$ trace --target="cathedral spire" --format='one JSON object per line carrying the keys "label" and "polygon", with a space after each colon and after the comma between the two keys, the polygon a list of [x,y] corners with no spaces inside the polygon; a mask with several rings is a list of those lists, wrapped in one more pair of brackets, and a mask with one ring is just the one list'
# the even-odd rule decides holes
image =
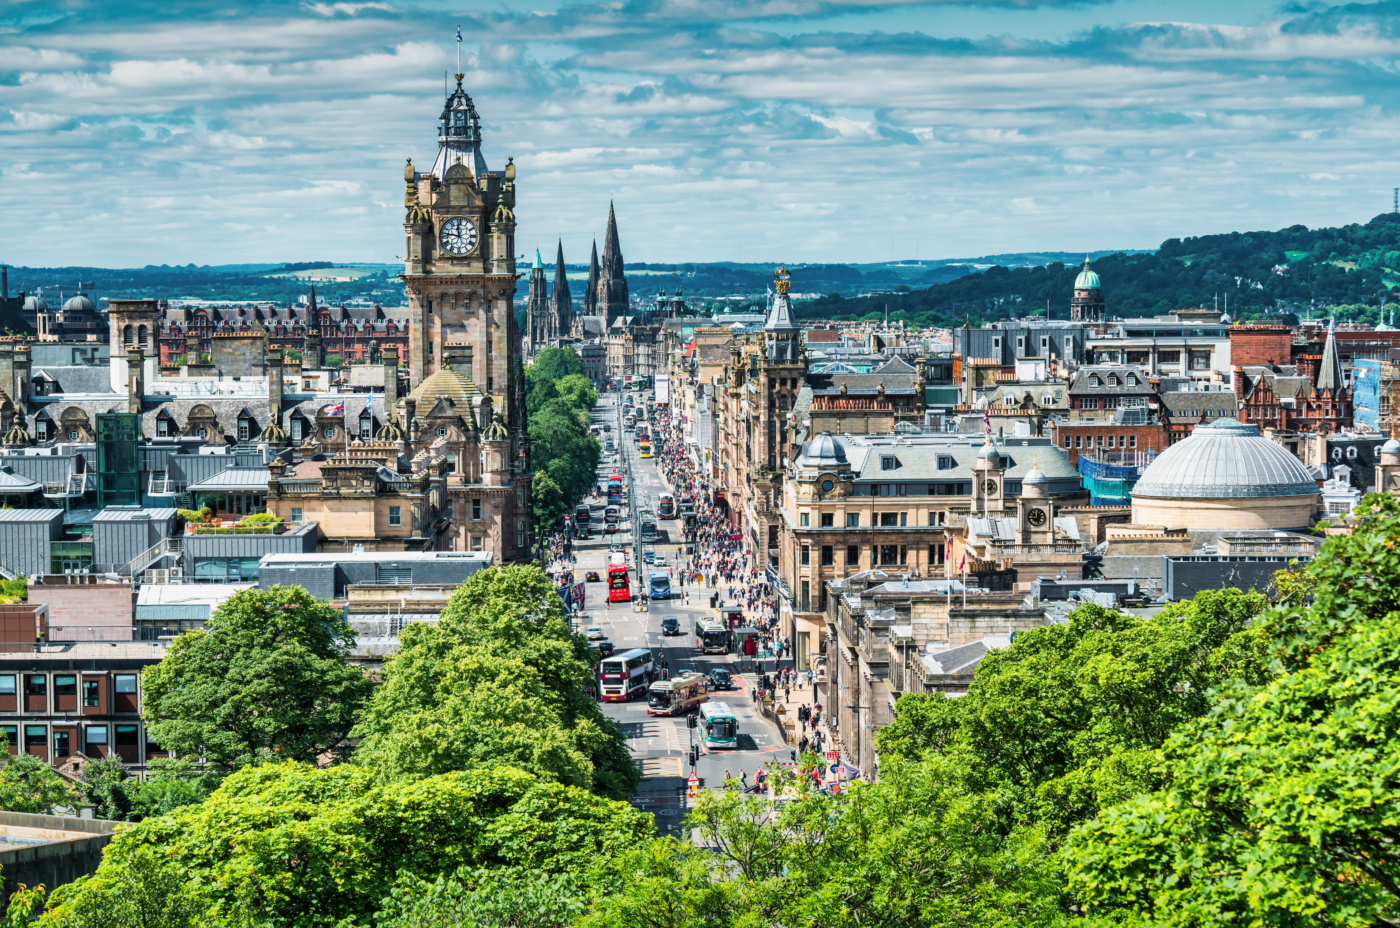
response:
{"label": "cathedral spire", "polygon": [[599,279],[597,285],[598,313],[605,316],[609,326],[618,318],[629,314],[629,296],[613,204],[610,202],[609,213]]}
{"label": "cathedral spire", "polygon": [[1328,335],[1320,365],[1317,387],[1319,392],[1329,390],[1335,394],[1343,384],[1341,364],[1335,340],[1334,323],[1329,321]]}
{"label": "cathedral spire", "polygon": [[593,243],[587,287],[584,297],[585,309],[585,315],[593,316],[597,314],[597,296],[600,273],[597,249],[596,238]]}
{"label": "cathedral spire", "polygon": [[556,326],[561,336],[571,333],[573,326],[573,315],[572,300],[567,278],[561,241],[558,246],[551,304]]}

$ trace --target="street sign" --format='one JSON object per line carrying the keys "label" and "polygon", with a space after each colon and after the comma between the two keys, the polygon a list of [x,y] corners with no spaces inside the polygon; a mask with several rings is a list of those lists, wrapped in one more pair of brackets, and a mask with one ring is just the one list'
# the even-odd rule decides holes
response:
{"label": "street sign", "polygon": [[688,779],[688,783],[693,786],[698,786],[699,782],[699,778],[696,772],[692,771]]}
{"label": "street sign", "polygon": [[828,751],[825,755],[827,761],[832,762],[840,761],[840,753],[835,751]]}

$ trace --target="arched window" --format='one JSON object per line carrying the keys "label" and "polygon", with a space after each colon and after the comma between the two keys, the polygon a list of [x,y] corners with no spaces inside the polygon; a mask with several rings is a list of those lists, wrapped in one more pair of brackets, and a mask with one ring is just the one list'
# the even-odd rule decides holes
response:
{"label": "arched window", "polygon": [[129,346],[134,344],[134,329],[132,325],[128,324],[123,328],[123,345]]}
{"label": "arched window", "polygon": [[148,347],[149,343],[149,331],[147,326],[143,324],[138,327],[138,338],[139,346],[144,349]]}

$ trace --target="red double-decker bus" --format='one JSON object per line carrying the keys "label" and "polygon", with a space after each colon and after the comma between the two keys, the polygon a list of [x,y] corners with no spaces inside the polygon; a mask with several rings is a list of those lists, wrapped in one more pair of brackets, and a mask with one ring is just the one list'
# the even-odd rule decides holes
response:
{"label": "red double-decker bus", "polygon": [[630,581],[626,563],[621,564],[611,564],[608,568],[608,595],[611,602],[631,602]]}

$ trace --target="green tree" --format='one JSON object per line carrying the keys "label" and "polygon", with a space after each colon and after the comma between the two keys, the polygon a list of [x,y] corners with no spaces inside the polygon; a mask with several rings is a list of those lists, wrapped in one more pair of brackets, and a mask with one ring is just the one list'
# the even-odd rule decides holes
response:
{"label": "green tree", "polygon": [[1193,600],[1172,604],[1146,620],[1091,604],[1073,611],[1067,623],[1019,633],[1010,647],[991,652],[980,664],[968,694],[952,705],[938,696],[904,696],[899,702],[899,718],[880,742],[901,756],[916,757],[929,749],[963,757],[959,764],[973,792],[997,791],[1016,815],[1045,823],[1053,837],[1096,814],[1100,808],[1160,785],[1164,775],[1156,752],[1177,725],[1205,714],[1211,706],[1210,689],[1234,677],[1258,680],[1266,676],[1268,636],[1255,621],[1268,604],[1262,593],[1229,590],[1200,592]]}
{"label": "green tree", "polygon": [[566,500],[577,500],[593,485],[601,455],[601,446],[596,437],[590,434],[585,423],[587,416],[557,397],[544,406],[529,419],[532,466],[536,472],[547,471],[563,492]]}
{"label": "green tree", "polygon": [[1359,524],[1353,535],[1331,537],[1307,569],[1313,593],[1310,603],[1284,602],[1269,616],[1277,676],[1263,682],[1240,676],[1222,689],[1205,717],[1178,728],[1163,749],[1166,784],[1107,810],[1074,832],[1066,853],[1073,890],[1097,923],[1136,926],[1368,926],[1400,923],[1400,861],[1396,810],[1400,808],[1400,529],[1400,500],[1388,495],[1368,497],[1357,510]]}
{"label": "green tree", "polygon": [[[654,832],[649,817],[627,806],[507,768],[385,782],[377,771],[354,765],[320,768],[292,762],[243,768],[230,775],[208,800],[123,828],[109,845],[97,873],[56,892],[44,928],[66,925],[75,913],[98,912],[125,889],[123,881],[153,870],[171,877],[150,893],[143,911],[193,910],[192,923],[208,927],[315,928],[367,923],[401,879],[431,882],[469,868],[517,867],[544,874],[581,872],[599,858],[646,841]],[[92,921],[76,924],[165,925],[160,920]]]}
{"label": "green tree", "polygon": [[630,795],[638,779],[620,727],[605,716],[584,689],[593,676],[590,651],[583,637],[570,632],[561,602],[549,577],[535,567],[521,565],[483,570],[469,579],[453,596],[435,624],[414,624],[406,628],[397,651],[385,664],[383,678],[354,733],[360,740],[356,761],[394,775],[431,775],[457,770],[515,766],[543,777],[620,798]]}
{"label": "green tree", "polygon": [[600,395],[587,378],[581,374],[571,374],[560,379],[555,385],[557,396],[574,408],[585,413],[591,411],[596,405]]}
{"label": "green tree", "polygon": [[724,791],[703,794],[686,824],[698,833],[700,853],[680,842],[660,839],[628,855],[604,861],[595,883],[601,889],[581,927],[780,925],[844,928],[872,925],[915,928],[1048,925],[1059,919],[1059,876],[1043,831],[1034,827],[1000,828],[995,801],[964,791],[947,758],[932,756],[917,764],[893,764],[881,780],[833,797],[807,788],[807,777],[794,777],[779,785],[786,804],[776,811],[768,799]]}
{"label": "green tree", "polygon": [[531,497],[536,531],[547,531],[558,525],[571,509],[559,485],[546,470],[535,474],[531,483]]}
{"label": "green tree", "polygon": [[[10,758],[0,767],[0,809],[15,812],[53,814],[55,807],[71,806],[79,798],[65,780],[47,763],[29,754],[21,754]],[[4,740],[0,739],[0,750]]]}
{"label": "green tree", "polygon": [[300,587],[274,587],[270,590],[241,590],[214,611],[207,629],[182,633],[161,662],[143,671],[144,715],[152,736],[174,754],[202,757],[224,767],[236,767],[277,757],[310,762],[341,741],[351,728],[372,686],[366,674],[346,661],[355,638],[338,609],[316,600]]}
{"label": "green tree", "polygon": [[392,893],[382,904],[375,921],[384,928],[482,928],[566,928],[584,913],[584,889],[578,877],[572,874],[546,874],[518,868],[502,868],[497,870],[464,868],[452,877],[442,876],[432,883],[410,875],[402,877]]}
{"label": "green tree", "polygon": [[568,376],[583,373],[582,359],[572,347],[547,347],[538,352],[533,363],[526,368],[526,378],[533,383],[543,381],[557,381]]}
{"label": "green tree", "polygon": [[188,872],[157,847],[137,845],[109,864],[105,859],[97,874],[57,888],[48,901],[47,909],[36,921],[40,928],[184,928],[208,924],[201,920],[203,906],[188,879]]}

